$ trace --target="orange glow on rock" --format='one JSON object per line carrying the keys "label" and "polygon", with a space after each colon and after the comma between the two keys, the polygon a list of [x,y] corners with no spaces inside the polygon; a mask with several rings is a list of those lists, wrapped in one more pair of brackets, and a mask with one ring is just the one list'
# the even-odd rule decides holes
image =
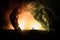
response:
{"label": "orange glow on rock", "polygon": [[36,21],[31,13],[32,12],[27,11],[29,10],[24,10],[24,8],[20,14],[19,13],[18,24],[20,25],[18,25],[21,29],[22,30],[33,30],[31,29],[40,30],[45,30],[38,21]]}

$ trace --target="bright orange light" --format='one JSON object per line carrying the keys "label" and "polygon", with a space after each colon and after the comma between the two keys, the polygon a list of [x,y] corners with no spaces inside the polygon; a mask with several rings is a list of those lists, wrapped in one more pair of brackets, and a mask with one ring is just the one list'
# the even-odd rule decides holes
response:
{"label": "bright orange light", "polygon": [[18,25],[21,29],[22,30],[33,30],[31,29],[38,30],[45,30],[41,25],[39,22],[37,22],[29,11],[25,11],[23,10],[19,16],[18,20],[18,24],[20,25]]}

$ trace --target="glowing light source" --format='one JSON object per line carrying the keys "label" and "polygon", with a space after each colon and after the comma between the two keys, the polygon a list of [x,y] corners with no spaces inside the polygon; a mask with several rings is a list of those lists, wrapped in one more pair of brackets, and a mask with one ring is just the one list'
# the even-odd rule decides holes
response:
{"label": "glowing light source", "polygon": [[22,30],[33,30],[31,29],[38,30],[45,30],[41,25],[39,22],[37,22],[29,11],[23,11],[20,15],[18,19],[18,24],[20,25],[18,25],[21,29]]}

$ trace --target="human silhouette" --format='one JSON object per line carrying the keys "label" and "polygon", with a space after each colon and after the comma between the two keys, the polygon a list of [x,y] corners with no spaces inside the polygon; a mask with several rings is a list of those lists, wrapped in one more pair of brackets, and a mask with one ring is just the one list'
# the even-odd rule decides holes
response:
{"label": "human silhouette", "polygon": [[13,26],[15,30],[21,29],[18,27],[18,19],[17,15],[18,15],[17,11],[18,7],[17,6],[14,10],[13,8],[13,11],[10,15],[10,19],[11,23]]}

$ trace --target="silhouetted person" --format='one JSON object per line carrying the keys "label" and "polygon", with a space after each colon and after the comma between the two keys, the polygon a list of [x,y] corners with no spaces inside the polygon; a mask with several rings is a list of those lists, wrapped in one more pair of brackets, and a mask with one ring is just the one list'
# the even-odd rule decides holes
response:
{"label": "silhouetted person", "polygon": [[17,15],[18,15],[17,11],[18,7],[16,7],[10,15],[10,19],[11,23],[15,29],[16,30],[20,29],[18,26],[18,19]]}

